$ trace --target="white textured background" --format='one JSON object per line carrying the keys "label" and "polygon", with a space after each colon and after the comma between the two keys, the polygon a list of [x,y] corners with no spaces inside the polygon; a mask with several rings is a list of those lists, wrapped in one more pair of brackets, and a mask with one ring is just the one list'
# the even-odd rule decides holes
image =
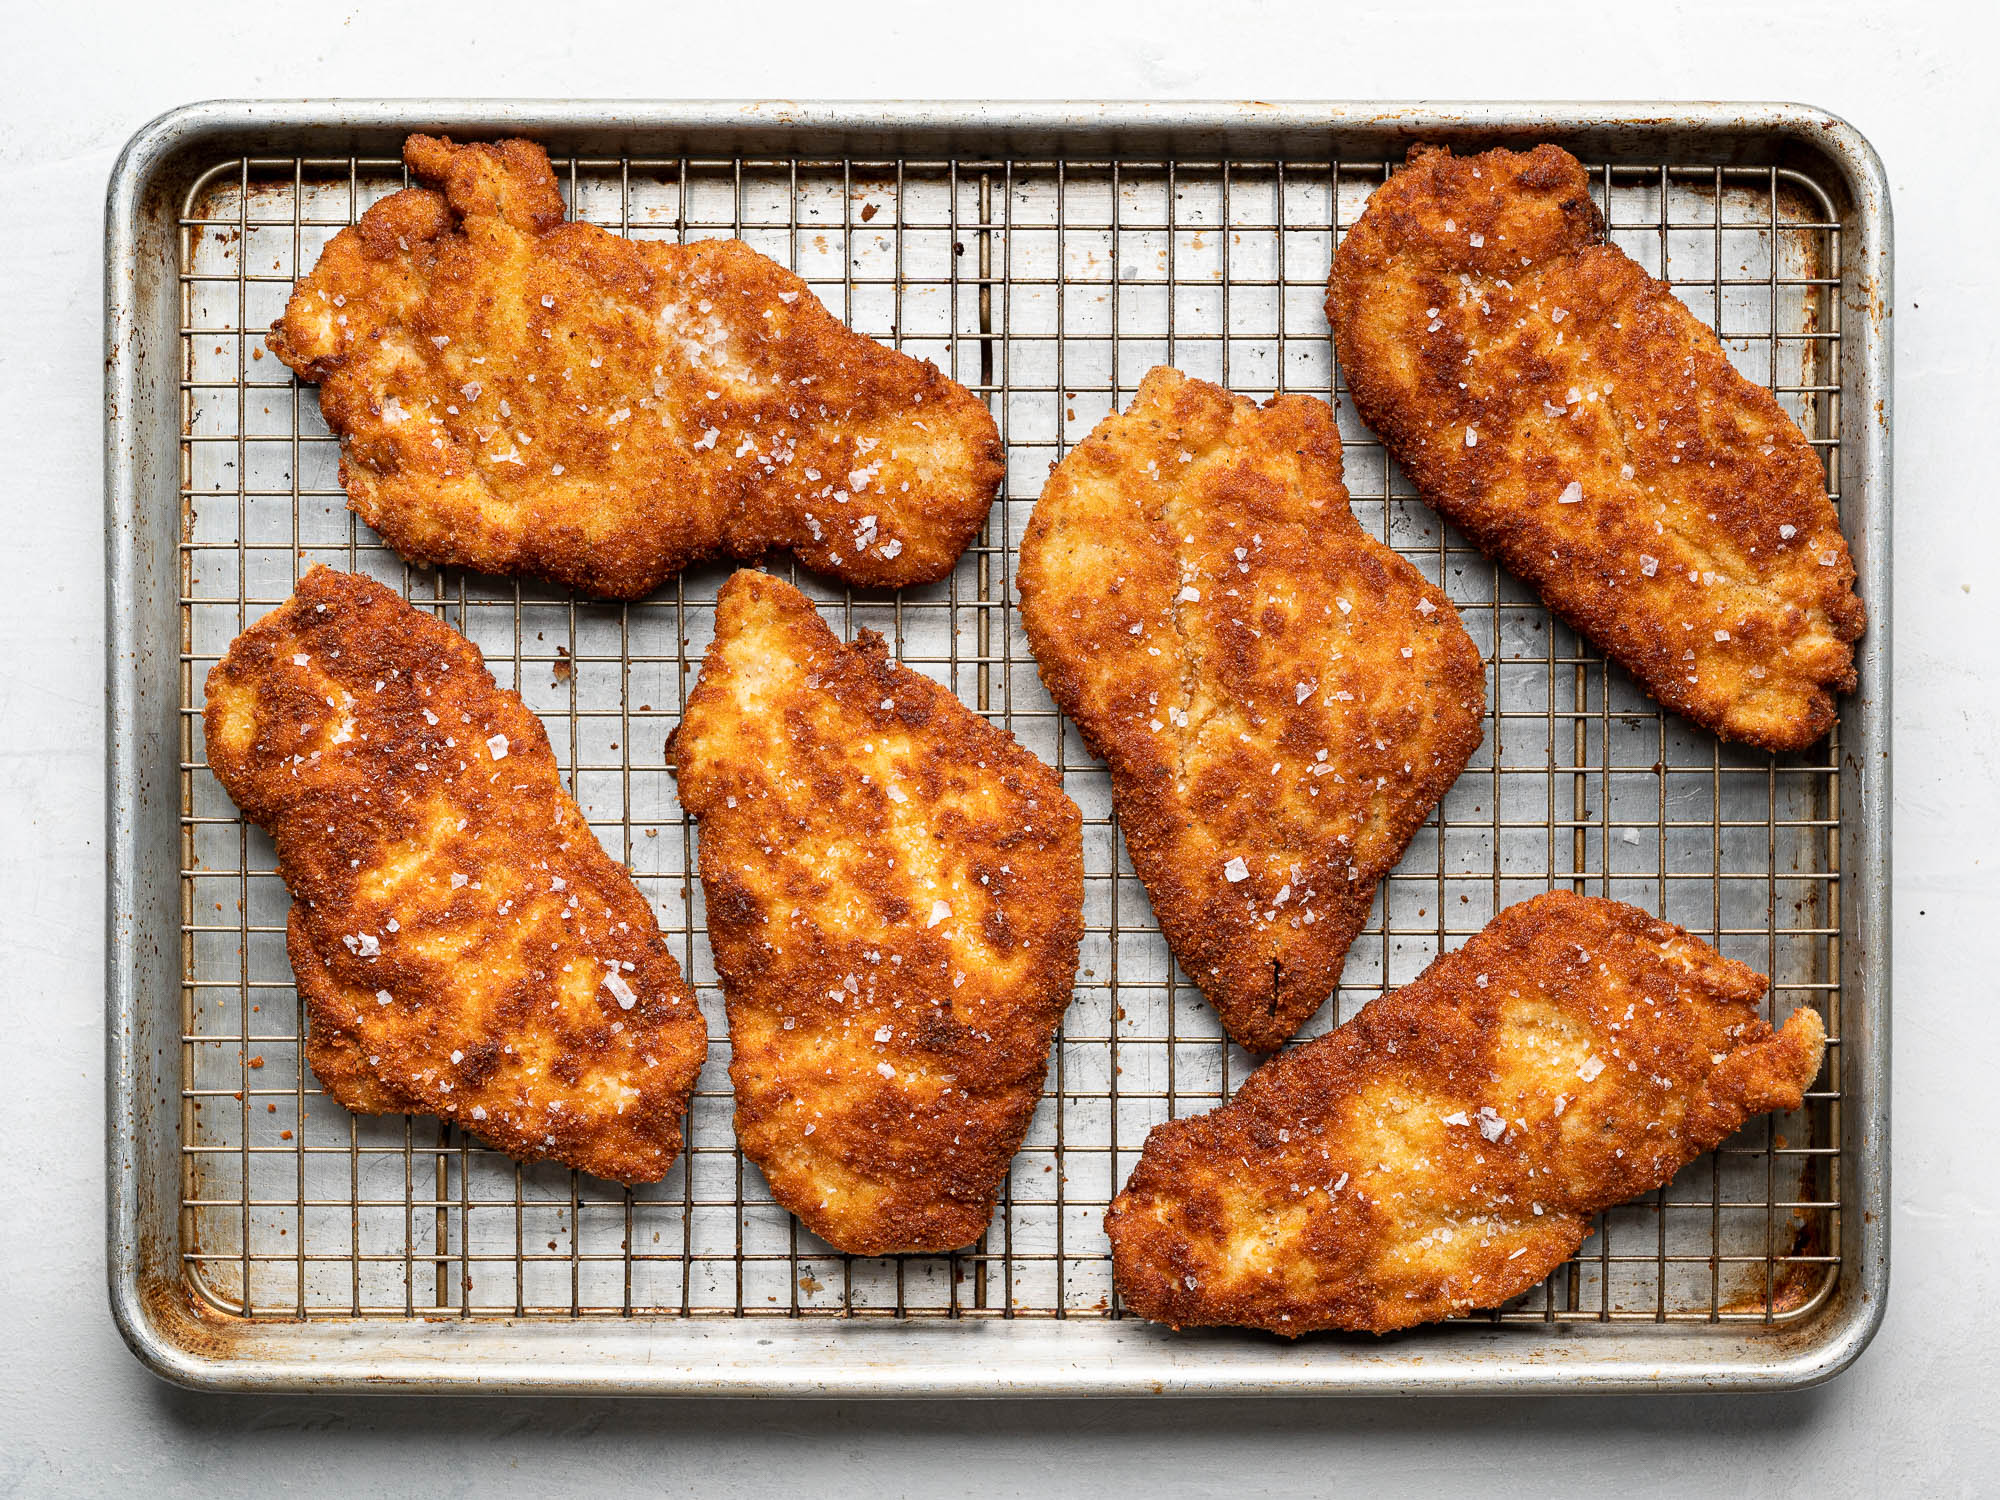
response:
{"label": "white textured background", "polygon": [[[1999,1174],[1994,1168],[2000,850],[2000,670],[1992,659],[2000,525],[1990,458],[2000,420],[2000,201],[1993,148],[1999,27],[1986,4],[1397,0],[883,5],[588,3],[58,3],[0,0],[0,795],[0,1140],[10,1194],[0,1212],[0,1494],[483,1493],[923,1494],[1503,1493],[2000,1494]],[[1192,98],[1695,98],[1804,100],[1842,113],[1871,138],[1888,165],[1896,215],[1895,971],[1892,1295],[1885,1329],[1853,1370],[1822,1389],[1790,1397],[1375,1403],[715,1404],[198,1397],[157,1383],[120,1346],[103,1295],[101,217],[105,181],[123,140],[157,112],[202,96],[402,96]]]}

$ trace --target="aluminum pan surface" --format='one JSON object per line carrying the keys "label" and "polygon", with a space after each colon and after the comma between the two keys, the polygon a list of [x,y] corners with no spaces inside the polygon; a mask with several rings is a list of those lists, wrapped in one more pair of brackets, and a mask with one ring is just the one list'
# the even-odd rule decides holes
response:
{"label": "aluminum pan surface", "polygon": [[[114,180],[107,245],[109,609],[112,653],[110,1050],[112,1291],[122,1327],[149,1364],[188,1383],[229,1387],[352,1384],[434,1389],[769,1391],[838,1394],[1315,1390],[1688,1388],[1809,1384],[1850,1360],[1873,1331],[1886,1287],[1887,687],[1888,200],[1877,163],[1858,135],[1818,112],[1787,106],[1247,106],[713,105],[446,104],[380,102],[319,106],[203,105],[169,116],[137,137]],[[172,593],[173,489],[159,471],[178,438],[177,412],[161,404],[160,372],[171,363],[158,260],[173,253],[169,168],[185,152],[379,148],[411,123],[462,130],[522,130],[574,148],[821,151],[828,142],[855,156],[892,146],[1017,155],[1060,148],[1077,155],[1204,149],[1305,160],[1383,150],[1416,135],[1465,141],[1554,137],[1604,155],[1765,161],[1792,149],[1824,155],[1846,184],[1842,398],[1872,420],[1848,423],[1842,443],[1844,507],[1872,619],[1842,733],[1859,807],[1842,833],[1843,985],[1850,1006],[1846,1078],[1843,1278],[1836,1301],[1806,1330],[1559,1329],[1552,1335],[1458,1327],[1381,1343],[1327,1340],[1289,1347],[1227,1335],[1175,1336],[1130,1324],[805,1327],[770,1321],[622,1326],[532,1325],[243,1324],[188,1316],[160,1277],[174,1263],[172,1049],[146,1045],[174,1023],[146,1009],[178,986],[172,956],[149,944],[146,924],[175,903],[141,853],[156,850],[163,807],[160,675],[172,650]]]}

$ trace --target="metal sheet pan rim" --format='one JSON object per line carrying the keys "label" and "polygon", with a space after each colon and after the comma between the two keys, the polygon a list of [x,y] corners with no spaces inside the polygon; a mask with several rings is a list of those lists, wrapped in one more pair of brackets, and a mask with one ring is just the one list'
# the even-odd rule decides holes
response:
{"label": "metal sheet pan rim", "polygon": [[[1884,169],[1866,138],[1838,116],[1805,104],[1695,102],[1058,103],[300,99],[192,103],[137,131],[113,171],[106,213],[107,888],[107,1273],[114,1320],[138,1358],[161,1376],[195,1388],[828,1396],[1196,1395],[1595,1392],[1802,1388],[1836,1375],[1865,1349],[1882,1319],[1888,1287],[1888,1146],[1891,299],[1891,207]],[[142,448],[151,436],[137,417],[147,364],[141,258],[146,196],[176,154],[228,137],[303,131],[389,131],[413,126],[604,134],[770,132],[802,137],[834,132],[1091,136],[1115,154],[1119,132],[1312,137],[1312,145],[1360,131],[1433,136],[1611,133],[1640,142],[1674,136],[1786,138],[1824,154],[1845,180],[1855,212],[1847,292],[1861,318],[1852,394],[1860,398],[1852,449],[1862,477],[1848,517],[1870,621],[1842,728],[1861,806],[1844,836],[1842,895],[1852,914],[1844,980],[1862,1002],[1848,1066],[1855,1242],[1835,1304],[1808,1331],[1744,1336],[1626,1324],[1604,1332],[1454,1332],[1379,1344],[1185,1341],[1139,1325],[1032,1322],[811,1327],[781,1321],[419,1324],[356,1322],[203,1326],[150,1270],[174,1213],[146,1190],[148,1061],[138,1008],[149,939],[136,920],[145,871],[136,854],[149,787],[136,711],[145,703]]]}

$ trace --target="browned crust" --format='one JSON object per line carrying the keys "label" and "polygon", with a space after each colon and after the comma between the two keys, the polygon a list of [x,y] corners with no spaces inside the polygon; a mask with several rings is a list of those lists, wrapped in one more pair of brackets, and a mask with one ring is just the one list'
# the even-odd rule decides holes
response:
{"label": "browned crust", "polygon": [[705,555],[755,557],[776,546],[852,584],[891,587],[942,578],[979,530],[1004,472],[996,427],[981,400],[927,364],[843,327],[801,279],[737,240],[631,241],[586,223],[567,222],[545,151],[527,140],[467,145],[415,134],[403,154],[419,186],[384,199],[329,243],[273,328],[268,347],[320,393],[321,412],[342,442],[341,476],[353,508],[408,559],[547,578],[592,594],[636,598]]}
{"label": "browned crust", "polygon": [[1439,959],[1413,983],[1372,1002],[1343,1027],[1265,1064],[1221,1110],[1157,1126],[1106,1219],[1118,1292],[1142,1316],[1175,1326],[1239,1324],[1293,1336],[1318,1329],[1384,1332],[1502,1303],[1534,1286],[1577,1250],[1596,1211],[1655,1189],[1758,1113],[1796,1109],[1821,1064],[1825,1031],[1815,1011],[1800,1007],[1776,1034],[1757,1015],[1766,979],[1676,928],[1625,904],[1556,892],[1507,909],[1461,949]]}
{"label": "browned crust", "polygon": [[1128,411],[1109,417],[1053,471],[1022,541],[1019,578],[1023,624],[1045,685],[1107,765],[1126,845],[1176,959],[1216,1008],[1230,1036],[1252,1051],[1277,1049],[1331,994],[1382,875],[1393,866],[1481,741],[1483,663],[1451,604],[1415,567],[1364,531],[1349,511],[1333,413],[1322,401],[1283,395],[1263,406],[1163,366],[1145,376]]}
{"label": "browned crust", "polygon": [[1441,148],[1414,147],[1407,167],[1378,190],[1336,254],[1326,302],[1340,363],[1359,410],[1430,503],[1492,555],[1536,586],[1551,609],[1634,675],[1659,702],[1725,737],[1776,750],[1803,748],[1823,735],[1837,716],[1836,694],[1854,689],[1853,644],[1866,625],[1853,567],[1815,452],[1769,391],[1735,371],[1717,338],[1660,282],[1607,240],[1581,164],[1547,144],[1522,154],[1498,150],[1462,159]]}
{"label": "browned crust", "polygon": [[473,644],[370,579],[315,567],[287,603],[240,635],[208,677],[204,729],[209,766],[246,816],[271,833],[293,902],[286,945],[310,1024],[305,1056],[328,1093],[354,1111],[437,1113],[521,1160],[551,1158],[606,1178],[635,1183],[662,1178],[682,1148],[681,1119],[707,1047],[698,1007],[631,876],[607,856],[568,794],[541,724],[513,692],[498,690]]}
{"label": "browned crust", "polygon": [[670,745],[683,806],[699,819],[701,875],[711,942],[728,1005],[738,1142],[765,1173],[775,1199],[836,1248],[859,1255],[953,1250],[986,1232],[999,1188],[1040,1096],[1050,1044],[1070,997],[1082,928],[1081,818],[1053,771],[927,677],[890,661],[881,637],[868,630],[842,645],[799,591],[763,573],[740,571],[724,585],[701,677]]}

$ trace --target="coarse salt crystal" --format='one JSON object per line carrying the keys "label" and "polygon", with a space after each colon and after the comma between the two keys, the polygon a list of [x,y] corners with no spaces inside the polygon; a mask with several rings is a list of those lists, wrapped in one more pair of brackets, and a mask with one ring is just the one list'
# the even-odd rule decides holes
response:
{"label": "coarse salt crystal", "polygon": [[506,758],[509,752],[509,742],[505,734],[495,734],[487,739],[486,744],[492,759],[496,761]]}
{"label": "coarse salt crystal", "polygon": [[885,1061],[876,1064],[876,1072],[886,1079],[892,1079],[897,1076],[895,1068]]}
{"label": "coarse salt crystal", "polygon": [[874,1035],[874,1039],[878,1042],[886,1042],[890,1040],[892,1036],[892,1028],[888,1026],[884,1026],[877,1029]]}
{"label": "coarse salt crystal", "polygon": [[1792,538],[1796,535],[1796,527],[1789,524],[1782,524],[1779,529],[1779,534],[1781,539],[1788,540]]}
{"label": "coarse salt crystal", "polygon": [[601,984],[610,991],[622,1010],[631,1010],[636,1005],[636,996],[628,984],[618,973],[607,973]]}
{"label": "coarse salt crystal", "polygon": [[1232,883],[1240,882],[1248,878],[1249,872],[1246,864],[1242,857],[1236,856],[1225,863],[1223,870],[1226,880]]}
{"label": "coarse salt crystal", "polygon": [[1560,504],[1576,504],[1581,503],[1584,497],[1580,481],[1572,480],[1564,489],[1558,498]]}
{"label": "coarse salt crystal", "polygon": [[296,653],[292,658],[293,664],[300,667],[308,666],[310,659],[306,653]]}
{"label": "coarse salt crystal", "polygon": [[934,927],[952,915],[952,908],[945,900],[934,900],[926,925],[927,929]]}
{"label": "coarse salt crystal", "polygon": [[1478,439],[1476,428],[1467,427],[1464,436],[1465,446],[1469,448],[1476,447]]}
{"label": "coarse salt crystal", "polygon": [[386,990],[379,989],[374,993],[379,1005],[386,1006],[393,1002],[393,996]]}
{"label": "coarse salt crystal", "polygon": [[1648,554],[1640,554],[1640,567],[1643,575],[1649,577],[1656,576],[1659,565],[1659,559]]}
{"label": "coarse salt crystal", "polygon": [[1587,1056],[1577,1070],[1578,1076],[1587,1082],[1592,1081],[1603,1072],[1605,1063],[1594,1055]]}

